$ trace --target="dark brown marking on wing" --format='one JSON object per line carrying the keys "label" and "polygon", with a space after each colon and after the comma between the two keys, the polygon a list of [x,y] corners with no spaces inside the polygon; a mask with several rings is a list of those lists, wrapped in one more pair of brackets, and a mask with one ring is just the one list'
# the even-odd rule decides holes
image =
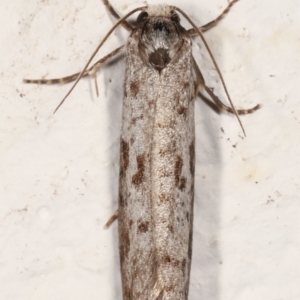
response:
{"label": "dark brown marking on wing", "polygon": [[184,258],[181,263],[182,270],[183,274],[185,274],[186,266],[186,259]]}
{"label": "dark brown marking on wing", "polygon": [[[189,242],[188,255],[189,259],[191,259],[192,253],[192,248],[193,236],[193,232],[192,227],[190,227],[189,238]],[[194,220],[191,220],[191,225],[193,221]],[[190,218],[193,219],[193,218],[194,217]]]}
{"label": "dark brown marking on wing", "polygon": [[195,141],[194,141],[190,144],[189,149],[190,165],[190,172],[193,178],[194,175],[195,169]]}
{"label": "dark brown marking on wing", "polygon": [[165,263],[167,263],[172,265],[172,266],[176,267],[180,266],[180,262],[179,260],[175,258],[170,256],[171,255],[166,254],[165,256],[164,254],[163,261]]}
{"label": "dark brown marking on wing", "polygon": [[128,254],[130,249],[130,241],[128,228],[125,226],[119,228],[120,241],[122,241],[120,245],[120,253],[121,261],[124,261]]}
{"label": "dark brown marking on wing", "polygon": [[183,82],[182,86],[183,84],[183,88],[181,89],[185,90],[188,90],[190,86],[190,82]]}
{"label": "dark brown marking on wing", "polygon": [[124,296],[124,300],[130,300],[132,299],[132,295],[131,288],[129,285],[125,285],[123,289]]}
{"label": "dark brown marking on wing", "polygon": [[174,233],[174,227],[173,226],[169,224],[168,227],[169,231],[172,233]]}
{"label": "dark brown marking on wing", "polygon": [[149,227],[149,222],[145,221],[147,222],[141,222],[138,224],[138,228],[139,232],[144,233],[146,233],[148,231]]}
{"label": "dark brown marking on wing", "polygon": [[121,155],[120,162],[120,177],[126,176],[125,175],[126,171],[128,167],[129,161],[129,144],[123,139],[121,139],[120,154]]}
{"label": "dark brown marking on wing", "polygon": [[158,121],[157,126],[160,128],[172,128],[176,125],[176,121],[174,120],[168,120],[168,122],[159,123]]}
{"label": "dark brown marking on wing", "polygon": [[187,108],[183,106],[179,106],[177,110],[177,111],[179,115],[183,115],[185,118],[187,115]]}
{"label": "dark brown marking on wing", "polygon": [[126,198],[125,200],[123,196],[120,192],[119,194],[119,206],[121,207],[125,207],[123,206],[127,205]]}
{"label": "dark brown marking on wing", "polygon": [[132,182],[137,188],[144,180],[145,162],[145,154],[143,153],[142,155],[138,155],[136,159],[137,161],[137,171],[132,177]]}
{"label": "dark brown marking on wing", "polygon": [[177,156],[175,163],[175,168],[174,172],[175,178],[175,182],[176,186],[179,186],[180,181],[180,177],[182,170],[183,165],[183,161],[181,157],[179,156]]}
{"label": "dark brown marking on wing", "polygon": [[190,214],[187,210],[186,214],[186,218],[189,223],[190,220]]}
{"label": "dark brown marking on wing", "polygon": [[170,196],[168,194],[162,193],[163,194],[159,194],[158,197],[159,201],[158,204],[162,204],[168,202],[172,201],[171,200]]}
{"label": "dark brown marking on wing", "polygon": [[[190,272],[190,268],[192,253],[193,234],[192,226],[193,222],[193,213],[191,213],[190,222],[189,242],[188,253],[188,263],[189,265],[187,269],[188,269],[188,272]],[[185,293],[186,297],[188,296],[189,288],[189,278],[186,282],[185,289]]]}
{"label": "dark brown marking on wing", "polygon": [[132,118],[131,123],[132,125],[136,125],[136,123],[138,120],[142,120],[144,117],[144,115],[142,114],[138,117],[136,117]]}
{"label": "dark brown marking on wing", "polygon": [[132,81],[130,84],[130,90],[133,97],[136,98],[137,95],[139,91],[139,86],[140,88],[139,82],[135,81]]}
{"label": "dark brown marking on wing", "polygon": [[180,190],[184,190],[186,186],[186,178],[181,176],[182,169],[183,165],[183,161],[181,157],[179,156],[177,156],[175,163],[174,173],[175,177],[175,183],[176,187],[180,189]]}
{"label": "dark brown marking on wing", "polygon": [[184,190],[186,186],[186,181],[188,180],[184,177],[182,177],[181,176],[180,181],[178,188],[181,190]]}

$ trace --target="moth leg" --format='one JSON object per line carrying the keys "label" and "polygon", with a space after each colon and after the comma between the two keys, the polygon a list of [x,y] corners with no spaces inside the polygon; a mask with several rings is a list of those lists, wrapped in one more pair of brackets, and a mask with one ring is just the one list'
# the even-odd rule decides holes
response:
{"label": "moth leg", "polygon": [[118,210],[116,210],[116,211],[110,218],[106,223],[104,227],[106,229],[108,229],[111,224],[118,218]]}
{"label": "moth leg", "polygon": [[[231,8],[238,0],[232,0],[225,9],[217,18],[212,21],[198,28],[203,32],[207,31],[218,24],[227,14]],[[192,28],[188,30],[187,31],[190,36],[194,36],[198,35],[194,28]]]}
{"label": "moth leg", "polygon": [[[118,20],[121,18],[119,15],[112,6],[109,2],[108,0],[102,0],[102,1],[112,16]],[[121,24],[126,30],[131,31],[133,30],[133,28],[125,19]]]}
{"label": "moth leg", "polygon": [[[53,79],[23,79],[24,84],[25,83],[44,84],[64,84],[73,81],[77,79],[80,73],[80,72],[65,77]],[[124,45],[122,45],[122,46],[116,49],[96,62],[93,66],[86,70],[82,77],[90,75],[96,73],[100,68],[102,64],[103,64],[116,55],[122,51],[124,47]]]}
{"label": "moth leg", "polygon": [[[82,76],[83,77],[90,75],[93,77],[95,85],[96,92],[97,98],[99,95],[99,93],[97,81],[97,73],[101,66],[110,59],[122,51],[124,47],[124,45],[123,45],[113,51],[99,60],[93,65],[88,69],[86,70]],[[24,84],[25,83],[44,84],[65,84],[72,81],[75,81],[81,73],[82,72],[79,72],[65,77],[53,79],[23,79]]]}
{"label": "moth leg", "polygon": [[[199,87],[203,87],[204,89],[208,94],[216,105],[220,110],[224,110],[230,113],[234,114],[234,112],[233,108],[226,105],[221,102],[217,96],[213,93],[212,89],[208,87],[205,83],[204,77],[203,76],[199,68],[194,59],[193,60],[193,65],[197,80],[196,84],[197,88]],[[239,115],[248,114],[253,112],[261,107],[261,106],[262,105],[258,104],[252,108],[248,109],[238,109],[236,110]]]}
{"label": "moth leg", "polygon": [[[222,103],[217,96],[213,93],[212,89],[208,87],[204,84],[203,86],[206,92],[207,92],[219,109],[224,110],[233,114],[234,114],[234,112],[232,108]],[[260,103],[259,105],[258,103],[257,105],[251,108],[247,109],[236,109],[236,110],[239,115],[243,115],[251,113],[255,111],[261,107]]]}

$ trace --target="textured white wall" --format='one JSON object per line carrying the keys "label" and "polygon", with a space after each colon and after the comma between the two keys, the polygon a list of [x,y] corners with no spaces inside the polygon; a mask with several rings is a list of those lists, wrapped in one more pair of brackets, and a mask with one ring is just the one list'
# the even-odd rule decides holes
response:
{"label": "textured white wall", "polygon": [[[1,0],[0,93],[1,97],[0,166],[0,291],[2,300],[76,300],[121,299],[116,223],[107,231],[102,227],[117,207],[117,193],[120,121],[124,67],[122,59],[102,68],[98,77],[100,96],[96,97],[92,80],[84,78],[56,115],[51,114],[70,86],[39,86],[22,84],[22,78],[59,77],[80,71],[100,40],[113,24],[100,0],[67,0],[21,1]],[[248,136],[244,138],[236,119],[228,114],[218,115],[198,99],[196,104],[197,144],[196,189],[193,259],[189,300],[224,300],[300,300],[300,294],[300,221],[299,204],[300,194],[300,141],[299,134],[300,112],[299,83],[300,55],[300,13],[298,0],[281,1],[241,0],[218,26],[206,34],[207,40],[221,69],[231,95],[237,107],[251,107],[257,103],[264,105],[261,110],[241,118]],[[171,3],[179,6],[199,24],[204,24],[218,15],[227,4],[226,0],[197,1],[190,0],[182,2],[178,0]],[[194,40],[194,53],[208,84],[223,96],[218,78],[198,38]],[[124,43],[128,34],[119,28],[100,51],[99,57]],[[145,2],[116,0],[112,3],[121,14]]]}

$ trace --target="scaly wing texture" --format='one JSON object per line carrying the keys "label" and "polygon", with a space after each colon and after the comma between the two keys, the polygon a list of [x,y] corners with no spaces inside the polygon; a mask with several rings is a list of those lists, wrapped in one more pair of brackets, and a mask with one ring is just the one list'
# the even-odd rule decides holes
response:
{"label": "scaly wing texture", "polygon": [[123,108],[123,121],[121,139],[119,218],[119,240],[123,294],[124,300],[147,300],[151,299],[176,300],[187,299],[191,257],[194,185],[193,181],[194,173],[194,150],[195,146],[194,125],[194,99],[196,91],[191,49],[191,41],[187,35],[178,54],[170,64],[160,72],[145,64],[139,54],[138,41],[133,32],[127,43],[126,68]]}

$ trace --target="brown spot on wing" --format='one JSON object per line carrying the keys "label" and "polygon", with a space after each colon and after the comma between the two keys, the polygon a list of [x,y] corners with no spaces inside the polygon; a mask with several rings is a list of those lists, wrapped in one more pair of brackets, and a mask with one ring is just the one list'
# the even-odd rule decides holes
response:
{"label": "brown spot on wing", "polygon": [[181,263],[182,267],[183,273],[185,273],[186,264],[186,260],[185,257],[182,261],[182,265]]}
{"label": "brown spot on wing", "polygon": [[158,205],[168,202],[173,202],[173,200],[171,196],[168,194],[162,193],[158,195],[158,199],[159,199]]}
{"label": "brown spot on wing", "polygon": [[144,180],[145,162],[145,153],[141,154],[143,155],[138,155],[136,159],[137,163],[137,171],[132,177],[132,182],[137,188]]}
{"label": "brown spot on wing", "polygon": [[183,165],[183,161],[181,157],[179,156],[176,157],[174,173],[175,177],[175,182],[176,186],[178,186],[180,181],[180,177],[182,170]]}
{"label": "brown spot on wing", "polygon": [[173,257],[168,254],[167,254],[162,258],[163,262],[163,263],[167,264],[171,264],[172,266],[176,267],[180,266],[180,264],[179,260]]}
{"label": "brown spot on wing", "polygon": [[120,152],[120,177],[125,176],[126,171],[128,167],[129,161],[129,144],[123,139],[121,139]]}
{"label": "brown spot on wing", "polygon": [[183,106],[179,106],[177,110],[177,111],[179,115],[183,115],[185,118],[187,114],[187,108]]}
{"label": "brown spot on wing", "polygon": [[149,222],[145,221],[147,222],[140,222],[138,226],[138,228],[139,232],[144,233],[148,231],[149,227]]}
{"label": "brown spot on wing", "polygon": [[180,190],[184,190],[186,186],[186,181],[187,181],[185,177],[181,177],[180,180],[178,187]]}
{"label": "brown spot on wing", "polygon": [[132,295],[131,288],[129,285],[125,285],[123,289],[124,299],[125,300],[130,300],[132,299]]}
{"label": "brown spot on wing", "polygon": [[177,156],[175,162],[174,174],[175,178],[175,183],[176,187],[180,189],[181,190],[185,189],[186,185],[186,178],[181,176],[183,164],[183,158],[182,160],[181,156]]}
{"label": "brown spot on wing", "polygon": [[126,206],[127,204],[126,198],[125,200],[122,194],[122,193],[119,192],[119,206],[122,207]]}
{"label": "brown spot on wing", "polygon": [[130,84],[130,91],[133,97],[135,98],[137,95],[139,91],[139,82],[137,81],[132,81]]}
{"label": "brown spot on wing", "polygon": [[[189,242],[188,255],[189,261],[191,260],[192,252],[192,247],[193,237],[193,233],[192,226],[190,226],[189,238]],[[193,224],[193,216],[191,216],[190,224]]]}
{"label": "brown spot on wing", "polygon": [[173,233],[174,233],[174,227],[173,226],[169,224],[168,226],[167,226],[170,232]]}
{"label": "brown spot on wing", "polygon": [[190,214],[187,210],[186,213],[186,218],[189,223],[190,218]]}
{"label": "brown spot on wing", "polygon": [[120,243],[120,252],[121,262],[124,261],[128,254],[130,249],[130,241],[128,228],[125,226],[121,227],[120,225],[119,228],[119,233],[120,239],[119,237]]}
{"label": "brown spot on wing", "polygon": [[187,90],[190,86],[190,82],[183,82],[182,86],[183,84],[183,90]]}
{"label": "brown spot on wing", "polygon": [[165,255],[163,258],[164,263],[170,263],[171,259],[169,255]]}
{"label": "brown spot on wing", "polygon": [[195,167],[195,143],[194,141],[190,144],[189,149],[190,165],[190,172],[193,178],[194,175]]}
{"label": "brown spot on wing", "polygon": [[138,120],[142,120],[144,117],[144,116],[142,113],[140,116],[132,118],[131,123],[132,125],[136,125],[136,124]]}
{"label": "brown spot on wing", "polygon": [[129,163],[129,145],[125,140],[121,138],[120,149],[120,172],[119,191],[119,206],[122,207],[126,206],[127,204],[126,192],[125,195],[122,192],[124,187],[125,181],[126,173]]}

